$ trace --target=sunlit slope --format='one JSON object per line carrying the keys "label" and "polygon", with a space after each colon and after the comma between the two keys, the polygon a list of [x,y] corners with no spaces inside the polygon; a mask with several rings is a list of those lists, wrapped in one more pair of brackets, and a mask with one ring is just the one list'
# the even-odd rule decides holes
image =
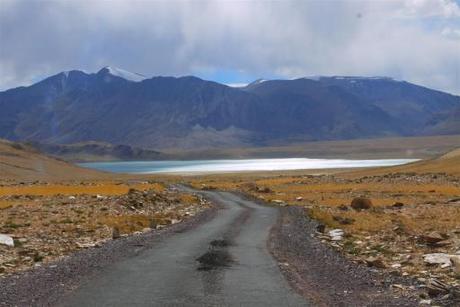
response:
{"label": "sunlit slope", "polygon": [[346,175],[359,176],[367,176],[380,175],[390,173],[406,173],[410,172],[421,173],[444,173],[457,176],[460,176],[460,147],[437,158],[429,159],[400,166],[388,167],[367,170],[363,170],[351,172]]}
{"label": "sunlit slope", "polygon": [[38,152],[27,146],[16,143],[0,140],[0,180],[13,179],[26,181],[37,180],[52,180],[91,179],[108,177],[108,174],[103,173],[78,167],[63,161],[46,156]]}

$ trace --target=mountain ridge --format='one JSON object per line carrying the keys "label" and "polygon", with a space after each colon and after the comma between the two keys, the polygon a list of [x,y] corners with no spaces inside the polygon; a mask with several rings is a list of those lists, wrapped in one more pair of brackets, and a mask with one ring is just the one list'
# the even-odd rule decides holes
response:
{"label": "mountain ridge", "polygon": [[95,74],[76,70],[58,73],[28,87],[20,87],[0,92],[0,137],[18,141],[30,141],[61,144],[94,141],[156,149],[173,148],[213,148],[269,145],[273,142],[350,139],[391,136],[407,136],[460,133],[455,117],[449,116],[453,110],[460,107],[460,97],[387,77],[321,76],[314,80],[308,77],[289,80],[259,80],[244,87],[234,88],[217,82],[204,80],[194,76],[170,77],[158,76],[150,78],[111,67],[104,67]]}

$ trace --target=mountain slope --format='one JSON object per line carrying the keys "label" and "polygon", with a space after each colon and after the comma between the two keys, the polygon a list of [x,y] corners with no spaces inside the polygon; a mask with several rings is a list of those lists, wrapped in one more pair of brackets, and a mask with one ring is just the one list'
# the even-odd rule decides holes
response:
{"label": "mountain slope", "polygon": [[434,117],[441,113],[459,106],[459,97],[430,89],[403,81],[397,81],[393,79],[384,77],[365,78],[359,77],[322,77],[317,80],[324,84],[336,86],[371,102],[374,106],[378,107],[400,123],[406,134],[416,134],[419,127],[424,126]]}
{"label": "mountain slope", "polygon": [[103,178],[110,178],[111,175],[92,170],[81,168],[60,160],[46,156],[28,146],[3,140],[0,140],[0,181],[7,180],[20,180],[24,181],[47,180],[75,180]]}
{"label": "mountain slope", "polygon": [[157,77],[149,78],[112,67],[105,67],[96,73],[90,74],[80,71],[63,72],[48,78],[29,87],[22,87],[0,92],[0,137],[15,140],[63,144],[92,141],[105,142],[157,149],[176,148],[196,149],[201,148],[256,146],[310,140],[327,140],[440,133],[460,133],[452,124],[447,132],[444,123],[450,119],[444,117],[460,105],[460,97],[385,78],[364,78],[338,77],[310,79],[259,81],[242,88],[235,88],[193,77]]}
{"label": "mountain slope", "polygon": [[460,176],[460,147],[439,157],[411,163],[404,165],[362,170],[353,171],[346,174],[354,177],[371,176],[375,176],[393,173],[416,173],[420,174],[433,173],[442,173],[456,176]]}
{"label": "mountain slope", "polygon": [[156,151],[150,150],[146,150],[126,145],[113,145],[108,143],[94,142],[77,143],[68,145],[54,144],[48,144],[33,142],[27,144],[40,151],[52,156],[69,161],[75,162],[98,161],[112,161],[143,160],[152,160],[165,159],[166,155]]}

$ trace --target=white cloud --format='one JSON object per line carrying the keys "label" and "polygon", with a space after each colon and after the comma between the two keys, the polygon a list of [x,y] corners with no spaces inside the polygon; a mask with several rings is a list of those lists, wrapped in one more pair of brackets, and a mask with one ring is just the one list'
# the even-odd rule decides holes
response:
{"label": "white cloud", "polygon": [[74,68],[94,71],[105,65],[117,66],[146,75],[186,75],[223,70],[239,71],[246,75],[263,76],[275,75],[287,78],[321,74],[386,75],[453,92],[460,93],[460,82],[458,78],[460,67],[460,41],[454,38],[458,24],[459,8],[457,2],[444,0],[356,1],[261,1],[129,1],[91,1],[41,2],[1,0],[0,13],[0,89],[29,83],[42,76]]}
{"label": "white cloud", "polygon": [[453,28],[449,27],[447,27],[443,29],[441,33],[443,36],[454,39],[460,39],[460,29]]}
{"label": "white cloud", "polygon": [[443,17],[445,18],[460,17],[460,9],[459,4],[452,0],[405,0],[403,8],[399,12],[402,16],[411,17]]}

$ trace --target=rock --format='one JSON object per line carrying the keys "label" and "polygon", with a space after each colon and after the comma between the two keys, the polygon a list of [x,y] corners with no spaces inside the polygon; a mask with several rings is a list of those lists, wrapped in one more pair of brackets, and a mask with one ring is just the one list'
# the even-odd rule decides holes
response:
{"label": "rock", "polygon": [[277,204],[278,204],[278,205],[283,207],[287,205],[286,204],[284,201],[277,199],[275,199],[270,202]]}
{"label": "rock", "polygon": [[330,231],[329,230],[328,234],[330,237],[332,241],[341,241],[343,239],[344,231],[341,229],[335,229]]}
{"label": "rock", "polygon": [[69,196],[68,199],[70,200],[74,200],[77,198],[74,196]]}
{"label": "rock", "polygon": [[454,274],[457,278],[460,278],[460,255],[452,255],[451,254],[450,259]]}
{"label": "rock", "polygon": [[431,305],[431,303],[432,301],[428,299],[423,299],[425,300],[420,300],[419,303],[419,305]]}
{"label": "rock", "polygon": [[296,197],[296,201],[302,201],[303,199],[303,197],[298,196],[300,197]]}
{"label": "rock", "polygon": [[172,224],[176,224],[182,221],[178,219],[171,219],[170,222],[170,224],[174,225]]}
{"label": "rock", "polygon": [[112,239],[116,239],[120,238],[120,232],[118,227],[114,227],[112,230]]}
{"label": "rock", "polygon": [[12,237],[5,234],[0,234],[0,243],[1,245],[5,245],[10,247],[14,247],[14,241]]}
{"label": "rock", "polygon": [[342,204],[337,208],[340,210],[344,211],[348,211],[349,209],[346,205]]}
{"label": "rock", "polygon": [[437,242],[433,244],[432,245],[432,246],[437,247],[444,247],[452,245],[452,242],[449,240],[445,240]]}
{"label": "rock", "polygon": [[404,204],[400,202],[396,202],[391,206],[394,208],[401,208],[405,205]]}
{"label": "rock", "polygon": [[450,259],[450,255],[443,253],[434,253],[430,254],[427,254],[423,255],[424,261],[429,264],[438,264],[443,265],[450,266],[451,262]]}
{"label": "rock", "polygon": [[372,203],[370,199],[366,198],[358,197],[360,198],[354,198],[351,203],[351,207],[357,211],[370,209],[372,207]]}
{"label": "rock", "polygon": [[138,193],[139,191],[133,188],[130,188],[127,193],[128,195],[132,195]]}
{"label": "rock", "polygon": [[381,269],[386,268],[386,266],[382,259],[374,257],[370,257],[366,259],[365,258],[365,263],[366,262],[368,266],[372,267],[381,268]]}
{"label": "rock", "polygon": [[82,243],[78,242],[76,243],[79,248],[88,248],[95,247],[96,245],[96,243]]}
{"label": "rock", "polygon": [[428,234],[425,234],[420,236],[420,239],[424,242],[431,245],[444,240],[446,239],[439,233],[435,231],[432,232]]}
{"label": "rock", "polygon": [[349,225],[354,223],[355,221],[354,219],[350,218],[344,218],[340,216],[333,216],[333,219],[343,225]]}
{"label": "rock", "polygon": [[325,225],[320,223],[320,225],[319,223],[316,227],[316,231],[321,232],[319,233],[324,233],[325,229]]}
{"label": "rock", "polygon": [[428,294],[432,297],[438,296],[440,295],[449,293],[450,287],[446,284],[436,279],[431,279],[428,281],[427,288]]}
{"label": "rock", "polygon": [[262,193],[271,193],[272,191],[271,189],[267,187],[262,187],[264,188],[257,187],[257,192]]}

